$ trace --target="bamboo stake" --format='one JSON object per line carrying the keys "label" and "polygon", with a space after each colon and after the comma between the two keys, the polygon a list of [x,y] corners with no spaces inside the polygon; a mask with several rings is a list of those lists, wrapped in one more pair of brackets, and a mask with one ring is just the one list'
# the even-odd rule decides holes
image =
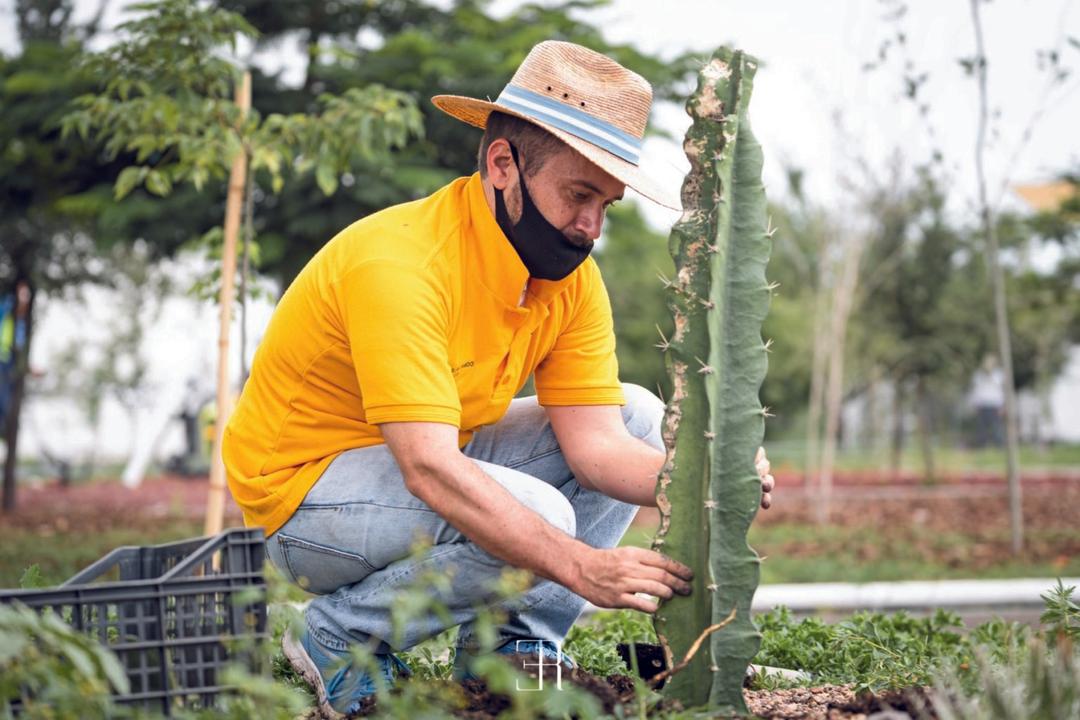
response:
{"label": "bamboo stake", "polygon": [[[234,157],[229,181],[224,230],[224,242],[222,264],[222,281],[219,299],[220,311],[220,324],[218,346],[218,368],[215,431],[204,531],[205,535],[215,535],[221,532],[223,526],[226,485],[222,446],[225,425],[231,413],[231,398],[228,367],[229,342],[232,308],[235,297],[235,286],[237,238],[247,171],[246,151],[242,148]],[[236,102],[241,111],[241,118],[246,117],[251,103],[251,77],[249,72],[245,72],[237,92]]]}

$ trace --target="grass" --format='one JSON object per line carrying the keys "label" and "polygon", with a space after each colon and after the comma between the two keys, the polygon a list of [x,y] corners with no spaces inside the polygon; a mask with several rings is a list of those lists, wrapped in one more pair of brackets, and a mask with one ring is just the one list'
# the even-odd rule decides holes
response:
{"label": "grass", "polygon": [[125,527],[120,526],[102,530],[59,529],[52,524],[29,528],[24,527],[0,526],[0,587],[17,588],[24,569],[36,563],[46,586],[61,583],[115,548],[127,545],[152,545],[201,536],[203,530],[202,521],[183,518],[167,517],[156,523]]}
{"label": "grass", "polygon": [[[974,471],[1005,473],[1005,452],[1003,448],[964,448],[949,445],[934,447],[933,455],[936,472],[958,473]],[[1080,445],[1059,444],[1040,448],[1030,445],[1020,446],[1019,461],[1022,471],[1071,470],[1080,472]],[[840,449],[836,462],[836,468],[843,471],[882,470],[890,468],[891,450],[885,446],[877,448]],[[778,470],[799,471],[805,466],[805,443],[801,440],[776,439],[765,442],[773,467]],[[900,470],[917,473],[923,470],[922,454],[916,446],[908,445],[901,453]]]}

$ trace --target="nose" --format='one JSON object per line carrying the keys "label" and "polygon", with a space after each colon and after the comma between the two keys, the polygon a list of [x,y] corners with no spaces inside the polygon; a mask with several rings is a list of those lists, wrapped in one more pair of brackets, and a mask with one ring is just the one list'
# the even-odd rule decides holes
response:
{"label": "nose", "polygon": [[596,240],[600,235],[605,214],[605,210],[602,204],[598,203],[594,205],[590,205],[579,212],[575,220],[574,229],[586,238],[591,242]]}

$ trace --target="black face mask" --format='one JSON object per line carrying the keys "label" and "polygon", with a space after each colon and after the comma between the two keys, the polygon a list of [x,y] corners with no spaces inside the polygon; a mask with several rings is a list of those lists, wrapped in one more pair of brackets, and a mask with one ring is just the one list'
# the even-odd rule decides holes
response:
{"label": "black face mask", "polygon": [[517,149],[510,143],[513,160],[518,171],[522,202],[522,216],[516,224],[512,223],[506,207],[502,190],[495,188],[496,220],[532,277],[547,280],[562,280],[575,270],[588,256],[593,246],[591,242],[586,246],[576,244],[546,219],[534,204],[527,190],[519,163]]}

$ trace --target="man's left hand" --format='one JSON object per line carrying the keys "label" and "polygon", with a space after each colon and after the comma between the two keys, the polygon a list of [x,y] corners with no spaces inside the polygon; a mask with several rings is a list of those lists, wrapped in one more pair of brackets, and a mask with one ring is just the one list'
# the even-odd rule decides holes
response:
{"label": "man's left hand", "polygon": [[775,485],[775,478],[770,474],[771,466],[763,447],[759,447],[755,459],[755,465],[761,480],[762,486],[761,508],[768,509],[771,505],[772,500],[771,493]]}

